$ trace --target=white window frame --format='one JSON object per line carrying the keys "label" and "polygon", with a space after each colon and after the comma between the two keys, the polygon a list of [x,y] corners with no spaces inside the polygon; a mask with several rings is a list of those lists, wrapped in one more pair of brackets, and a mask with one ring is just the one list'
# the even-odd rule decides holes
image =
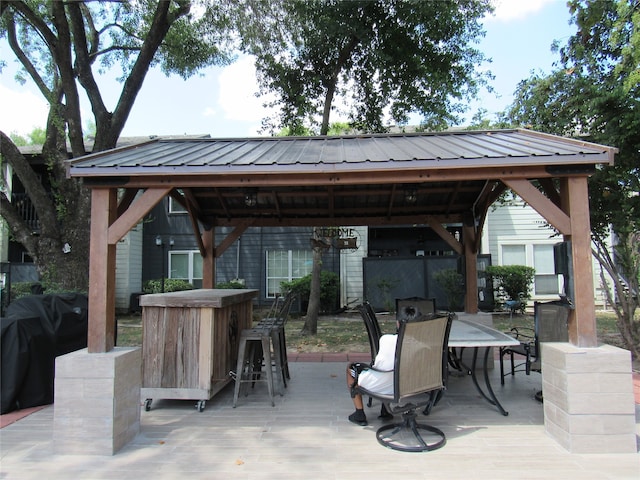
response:
{"label": "white window frame", "polygon": [[[187,209],[183,207],[180,203],[176,201],[173,197],[169,196],[168,209],[168,213],[171,214],[186,214],[188,213]],[[179,193],[181,194],[182,193],[179,189]]]}
{"label": "white window frame", "polygon": [[[274,249],[270,250],[265,250],[265,298],[275,298],[275,293],[281,293],[279,292],[269,292],[269,279],[281,279],[281,281],[291,281],[298,278],[302,278],[312,272],[313,252],[309,250],[295,250]],[[269,255],[277,252],[279,253],[283,252],[287,252],[287,273],[286,277],[278,276],[270,276],[269,267]],[[311,265],[309,271],[300,276],[293,274],[293,258],[294,252],[304,252],[307,261],[311,261]]]}
{"label": "white window frame", "polygon": [[[171,250],[169,253],[169,259],[168,278],[176,278],[183,279],[195,286],[195,281],[199,280],[201,285],[203,279],[201,271],[199,277],[195,276],[194,267],[194,259],[195,255],[200,255],[199,250]],[[174,274],[174,270],[172,266],[172,257],[175,255],[184,255],[188,255],[188,278],[178,277]]]}
{"label": "white window frame", "polygon": [[[512,239],[502,239],[497,242],[498,252],[498,265],[504,265],[503,260],[503,246],[514,246],[516,245],[525,247],[525,257],[526,261],[525,265],[530,267],[535,268],[534,255],[534,246],[545,245],[554,245],[560,241],[559,239],[555,238],[547,240],[537,240],[530,242],[523,242],[522,238],[516,238]],[[535,278],[532,286],[533,290],[532,296],[536,298],[557,298],[559,294],[563,291],[562,279],[562,275],[556,275],[557,279],[557,293],[551,294],[550,293],[540,294],[536,293],[535,288]],[[542,273],[539,275],[549,275],[549,273]]]}

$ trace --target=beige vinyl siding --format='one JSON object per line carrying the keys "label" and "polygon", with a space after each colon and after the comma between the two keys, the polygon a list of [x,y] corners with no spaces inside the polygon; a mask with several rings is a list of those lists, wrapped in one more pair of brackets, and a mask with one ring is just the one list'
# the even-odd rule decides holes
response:
{"label": "beige vinyl siding", "polygon": [[[527,245],[528,261],[529,266],[533,266],[533,245],[552,245],[563,240],[562,236],[558,235],[534,209],[524,204],[523,200],[519,199],[511,205],[502,205],[489,212],[486,222],[483,249],[483,253],[490,253],[493,265],[502,265],[502,245]],[[593,259],[593,271],[594,299],[598,307],[604,306],[604,296],[601,288],[599,276],[600,267]],[[557,295],[534,295],[531,300],[542,300],[556,299]]]}

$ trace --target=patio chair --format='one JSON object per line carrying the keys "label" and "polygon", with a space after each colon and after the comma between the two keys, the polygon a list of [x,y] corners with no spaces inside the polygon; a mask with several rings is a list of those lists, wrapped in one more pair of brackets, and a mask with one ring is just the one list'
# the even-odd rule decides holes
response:
{"label": "patio chair", "polygon": [[[394,394],[385,395],[359,386],[355,387],[358,392],[380,400],[391,414],[402,414],[402,422],[384,425],[377,430],[376,435],[378,442],[382,445],[395,450],[414,452],[430,451],[443,447],[446,442],[445,434],[438,428],[418,422],[416,410],[433,402],[431,393],[446,389],[447,361],[447,346],[452,316],[431,314],[418,316],[414,319],[400,318],[394,366]],[[426,432],[435,439],[428,440],[424,438],[421,432]]]}
{"label": "patio chair", "polygon": [[403,307],[409,305],[417,308],[419,312],[425,315],[428,314],[434,314],[436,311],[436,303],[435,298],[428,299],[421,297],[408,297],[410,298],[396,299],[396,313],[401,312]]}
{"label": "patio chair", "polygon": [[[503,347],[499,349],[501,384],[504,385],[504,378],[508,375],[514,376],[517,371],[524,371],[528,376],[531,371],[541,372],[541,351],[540,344],[544,342],[568,342],[568,318],[571,307],[569,303],[561,301],[553,301],[551,302],[534,302],[534,329],[515,326],[508,332],[520,341],[520,345],[509,347]],[[509,356],[510,362],[510,371],[505,373],[503,362],[504,356]],[[519,364],[515,364],[514,355],[524,356],[524,361]]]}
{"label": "patio chair", "polygon": [[[382,334],[374,309],[366,300],[364,303],[357,306],[356,309],[361,315],[367,331],[370,348],[371,360],[369,365],[372,365],[379,350],[379,341]],[[372,399],[370,396],[367,404],[370,408],[372,404]]]}
{"label": "patio chair", "polygon": [[289,292],[283,297],[278,294],[269,312],[266,317],[260,320],[257,324],[257,328],[269,330],[278,342],[280,355],[280,360],[282,367],[283,381],[285,388],[287,385],[286,381],[290,378],[288,365],[286,339],[285,332],[285,326],[289,317],[290,311],[293,303],[297,295],[293,292]]}
{"label": "patio chair", "polygon": [[365,301],[364,303],[357,306],[356,308],[361,315],[363,319],[368,336],[371,356],[371,362],[372,364],[379,350],[379,340],[382,334],[375,312],[371,305]]}

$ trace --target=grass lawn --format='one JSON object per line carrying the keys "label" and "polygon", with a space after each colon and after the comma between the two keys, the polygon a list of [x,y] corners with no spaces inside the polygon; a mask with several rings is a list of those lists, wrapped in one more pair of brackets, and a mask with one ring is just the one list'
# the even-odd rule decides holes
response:
{"label": "grass lawn", "polygon": [[[300,332],[304,323],[303,318],[291,317],[286,326],[287,346],[290,351],[303,353],[310,352],[369,352],[369,346],[366,332],[361,317],[356,313],[345,313],[339,316],[320,316],[318,323],[318,334],[314,336],[302,336]],[[117,346],[141,346],[142,329],[141,322],[141,316],[123,316],[118,318],[118,327]],[[620,347],[622,347],[617,327],[615,314],[611,312],[596,312],[598,335],[599,341]],[[494,327],[499,330],[507,331],[513,326],[524,326],[533,327],[533,315],[516,315],[511,318],[507,315],[494,315]],[[391,333],[395,331],[395,318],[391,315],[379,314],[378,318],[383,333]],[[254,314],[255,319],[260,318],[260,311],[256,310]]]}

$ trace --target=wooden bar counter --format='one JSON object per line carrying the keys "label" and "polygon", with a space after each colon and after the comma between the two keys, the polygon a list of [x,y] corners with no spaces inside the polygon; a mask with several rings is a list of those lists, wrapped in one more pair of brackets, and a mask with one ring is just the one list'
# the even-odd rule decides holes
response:
{"label": "wooden bar counter", "polygon": [[196,407],[199,411],[203,410],[206,402],[232,380],[228,373],[236,367],[239,335],[242,329],[251,328],[253,311],[252,299],[257,296],[258,290],[240,289],[202,289],[158,294],[141,295],[143,337],[142,382],[141,397],[145,399],[145,409],[149,411],[153,398],[197,400]]}

